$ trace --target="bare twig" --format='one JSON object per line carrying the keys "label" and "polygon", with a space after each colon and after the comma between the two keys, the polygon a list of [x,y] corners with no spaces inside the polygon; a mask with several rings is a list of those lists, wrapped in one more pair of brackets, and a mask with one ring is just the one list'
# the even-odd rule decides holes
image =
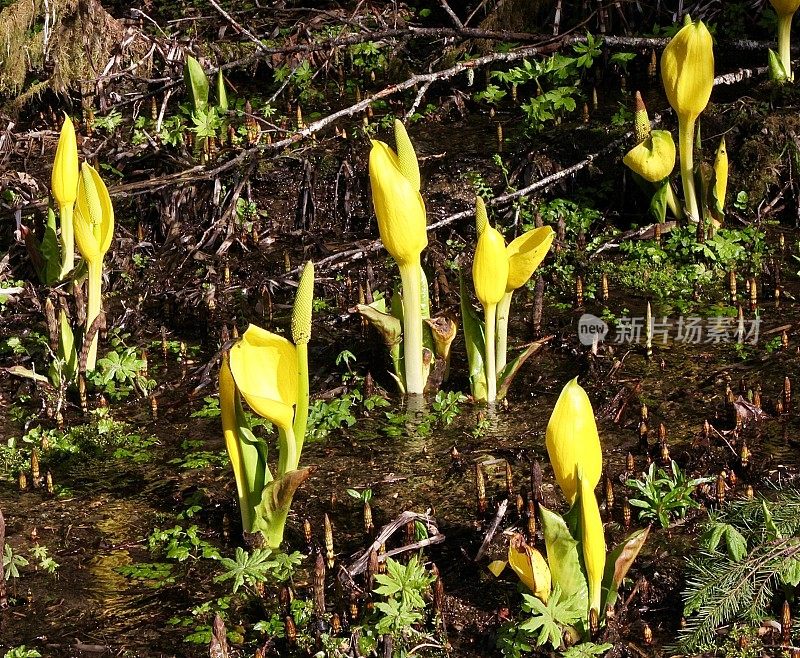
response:
{"label": "bare twig", "polygon": [[500,524],[506,513],[508,505],[508,499],[504,499],[499,505],[493,521],[475,557],[476,562],[481,559],[488,548]]}
{"label": "bare twig", "polygon": [[256,45],[259,51],[264,48],[264,44],[259,39],[243,26],[239,23],[214,0],[208,0],[211,5],[239,32],[243,34]]}
{"label": "bare twig", "polygon": [[441,5],[445,11],[450,17],[458,29],[463,29],[464,25],[455,13],[450,7],[446,0],[440,0]]}

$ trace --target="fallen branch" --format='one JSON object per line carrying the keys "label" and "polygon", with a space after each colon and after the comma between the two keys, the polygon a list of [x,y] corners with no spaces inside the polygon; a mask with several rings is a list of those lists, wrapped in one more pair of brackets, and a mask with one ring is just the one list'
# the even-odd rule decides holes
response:
{"label": "fallen branch", "polygon": [[352,577],[365,571],[368,565],[371,553],[380,549],[397,529],[405,527],[407,523],[419,520],[425,523],[431,536],[423,540],[395,549],[379,556],[379,560],[384,560],[389,556],[410,550],[415,550],[422,547],[443,542],[445,538],[444,534],[439,533],[434,518],[426,514],[421,514],[405,510],[399,517],[382,527],[377,537],[364,552],[347,570],[348,574]]}

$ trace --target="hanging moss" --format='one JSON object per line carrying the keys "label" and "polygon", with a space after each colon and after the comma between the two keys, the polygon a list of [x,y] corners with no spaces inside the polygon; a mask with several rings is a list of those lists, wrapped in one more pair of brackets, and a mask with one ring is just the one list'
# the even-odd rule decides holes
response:
{"label": "hanging moss", "polygon": [[97,0],[48,0],[46,9],[44,0],[17,0],[0,12],[0,98],[14,99],[14,105],[19,107],[36,94],[48,88],[60,93],[79,88],[81,81],[95,80],[102,75],[113,53],[119,51],[125,32],[125,28],[104,9]]}

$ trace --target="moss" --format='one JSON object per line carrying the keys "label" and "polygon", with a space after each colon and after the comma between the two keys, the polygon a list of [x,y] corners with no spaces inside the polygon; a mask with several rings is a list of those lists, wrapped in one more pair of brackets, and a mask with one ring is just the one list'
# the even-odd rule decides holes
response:
{"label": "moss", "polygon": [[[102,75],[114,51],[118,51],[124,36],[124,27],[102,8],[98,0],[49,0],[46,12],[44,0],[17,0],[0,12],[0,96],[13,99],[12,107],[18,108],[37,94],[48,88],[60,94],[78,88],[80,81],[96,79]],[[140,56],[143,51],[140,39],[133,39],[127,49],[131,54]],[[33,76],[39,77],[27,91],[26,86]]]}

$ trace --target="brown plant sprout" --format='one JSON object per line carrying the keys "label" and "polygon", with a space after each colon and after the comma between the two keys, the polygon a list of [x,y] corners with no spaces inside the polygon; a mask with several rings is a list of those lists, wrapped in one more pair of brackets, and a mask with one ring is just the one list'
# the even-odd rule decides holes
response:
{"label": "brown plant sprout", "polygon": [[485,484],[485,479],[483,469],[480,463],[476,463],[475,467],[476,487],[477,507],[478,515],[482,516],[486,514],[488,507]]}
{"label": "brown plant sprout", "polygon": [[325,555],[328,568],[333,568],[335,559],[333,532],[330,518],[326,512],[324,515],[324,537]]}

